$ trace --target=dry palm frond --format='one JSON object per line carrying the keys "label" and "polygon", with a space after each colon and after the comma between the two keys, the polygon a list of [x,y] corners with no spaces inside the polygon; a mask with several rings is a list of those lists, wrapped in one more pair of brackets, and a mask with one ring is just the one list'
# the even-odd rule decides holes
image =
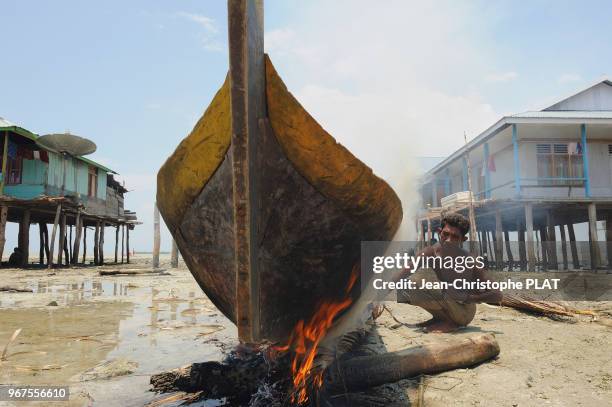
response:
{"label": "dry palm frond", "polygon": [[545,315],[558,315],[569,316],[584,315],[597,316],[596,312],[592,310],[580,310],[568,307],[555,302],[539,300],[523,296],[507,295],[503,295],[501,305],[504,306]]}
{"label": "dry palm frond", "polygon": [[6,359],[8,348],[11,344],[18,336],[20,333],[22,329],[23,328],[18,328],[13,334],[5,346],[2,353],[0,357],[0,361],[2,361]]}

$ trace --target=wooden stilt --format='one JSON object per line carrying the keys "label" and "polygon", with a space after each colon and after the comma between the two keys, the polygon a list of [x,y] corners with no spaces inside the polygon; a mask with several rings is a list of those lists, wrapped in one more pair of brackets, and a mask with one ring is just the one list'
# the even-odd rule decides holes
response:
{"label": "wooden stilt", "polygon": [[71,259],[71,264],[76,265],[78,261],[80,246],[81,237],[83,228],[83,218],[80,211],[77,212],[76,222],[75,237],[72,256]]}
{"label": "wooden stilt", "polygon": [[[53,262],[54,252],[54,248],[56,239],[56,235],[61,214],[62,205],[60,203],[57,207],[52,230],[50,249],[50,255],[48,258],[48,269],[52,268]],[[58,262],[59,260],[60,255],[58,253]]]}
{"label": "wooden stilt", "polygon": [[570,242],[570,247],[572,259],[573,268],[575,269],[579,269],[580,265],[577,248],[575,235],[574,230],[573,223],[568,223],[567,225],[569,238]]}
{"label": "wooden stilt", "polygon": [[[68,229],[65,225],[64,229],[64,233],[65,233],[63,245],[64,257],[64,265],[68,266],[70,264],[70,260],[68,246],[69,246],[68,241]],[[65,217],[66,219],[66,214]]]}
{"label": "wooden stilt", "polygon": [[0,263],[1,263],[6,242],[6,225],[8,213],[8,207],[3,205],[1,206],[0,207]]}
{"label": "wooden stilt", "polygon": [[490,262],[489,255],[488,257],[487,243],[485,230],[481,228],[480,232],[479,230],[480,235],[479,242],[480,240],[481,252],[481,256],[482,256],[486,259],[487,263]]}
{"label": "wooden stilt", "polygon": [[174,268],[178,268],[178,248],[175,240],[173,239],[172,240],[171,262],[171,267]]}
{"label": "wooden stilt", "polygon": [[72,264],[73,254],[73,225],[69,225],[68,228],[69,232],[68,245],[67,243],[68,248],[68,252],[67,261],[68,264]]}
{"label": "wooden stilt", "polygon": [[591,269],[596,269],[601,265],[600,256],[599,245],[597,231],[597,223],[596,204],[592,202],[588,204],[589,230],[590,251],[591,255]]}
{"label": "wooden stilt", "polygon": [[98,248],[99,252],[99,256],[98,257],[100,265],[104,265],[104,242],[105,240],[104,235],[106,223],[103,220],[100,225],[100,240]]}
{"label": "wooden stilt", "polygon": [[159,264],[160,241],[160,216],[158,208],[156,204],[154,206],[154,226],[153,253],[152,264],[153,268],[158,268],[160,263]]}
{"label": "wooden stilt", "polygon": [[25,209],[23,214],[20,231],[21,231],[21,241],[19,245],[21,248],[23,257],[22,258],[22,266],[25,267],[29,264],[29,231],[30,225],[31,209]]}
{"label": "wooden stilt", "polygon": [[536,260],[535,258],[533,226],[533,206],[530,202],[525,205],[525,217],[526,239],[527,243],[526,247],[527,251],[528,271],[535,271],[535,264]]}
{"label": "wooden stilt", "polygon": [[547,227],[547,239],[546,243],[547,251],[549,262],[549,267],[554,270],[558,270],[558,263],[556,241],[556,237],[555,228],[552,216],[548,211],[546,215]]}
{"label": "wooden stilt", "polygon": [[87,240],[87,235],[86,237],[87,232],[87,228],[85,224],[85,219],[82,219],[83,227],[83,246],[82,263],[85,264],[86,264]]}
{"label": "wooden stilt", "polygon": [[129,229],[130,231],[129,225],[126,225],[126,260],[129,265],[130,261],[130,254],[129,237]]}
{"label": "wooden stilt", "polygon": [[427,239],[426,246],[430,245],[433,238],[432,227],[430,218],[427,218]]}
{"label": "wooden stilt", "polygon": [[63,262],[63,251],[65,242],[66,222],[66,215],[62,213],[59,231],[60,236],[59,237],[58,258],[58,265],[62,266]]}
{"label": "wooden stilt", "polygon": [[507,231],[504,231],[504,240],[508,262],[508,270],[512,272],[514,265],[514,260],[509,235],[509,231],[505,230]]}
{"label": "wooden stilt", "polygon": [[503,227],[501,213],[499,209],[497,209],[495,215],[495,252],[497,267],[499,270],[503,270]]}
{"label": "wooden stilt", "polygon": [[545,271],[549,268],[549,258],[546,245],[547,239],[546,229],[543,225],[539,229],[540,240],[542,257],[542,266]]}
{"label": "wooden stilt", "polygon": [[43,223],[39,221],[39,264],[42,265],[46,263],[44,263],[45,259],[45,252],[44,250],[45,240],[43,232]]}
{"label": "wooden stilt", "polygon": [[526,270],[526,262],[527,264],[526,257],[525,236],[525,232],[524,227],[520,219],[517,218],[516,224],[517,234],[518,247],[519,257],[519,262],[520,270],[522,271]]}
{"label": "wooden stilt", "polygon": [[118,263],[118,254],[119,236],[119,231],[120,225],[118,224],[116,225],[115,226],[116,230],[115,231],[115,239],[114,262],[117,263]]}
{"label": "wooden stilt", "polygon": [[125,230],[126,226],[127,225],[123,224],[121,226],[121,263],[124,263],[125,241]]}
{"label": "wooden stilt", "polygon": [[95,265],[99,265],[99,240],[100,226],[100,222],[98,221],[97,220],[95,228],[94,241],[93,251],[94,249],[94,263]]}
{"label": "wooden stilt", "polygon": [[497,261],[497,259],[495,251],[494,239],[494,235],[493,231],[485,230],[486,239],[488,248],[488,252],[490,255],[490,263],[496,265]]}
{"label": "wooden stilt", "polygon": [[46,265],[50,260],[51,258],[49,244],[49,236],[47,224],[43,222],[42,224],[43,230],[44,244],[44,248],[46,260]]}
{"label": "wooden stilt", "polygon": [[567,246],[565,229],[565,225],[561,223],[559,226],[561,245],[562,256],[563,268],[564,270],[568,270],[568,263]]}

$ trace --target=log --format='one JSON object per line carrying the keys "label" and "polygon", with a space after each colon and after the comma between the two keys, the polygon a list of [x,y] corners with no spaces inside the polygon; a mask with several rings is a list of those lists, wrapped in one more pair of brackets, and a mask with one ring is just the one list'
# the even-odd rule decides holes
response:
{"label": "log", "polygon": [[423,374],[433,374],[455,369],[470,367],[484,362],[497,356],[500,351],[499,345],[492,334],[481,334],[461,340],[456,340],[446,343],[438,343],[419,346],[385,354],[350,358],[345,361],[337,361],[328,368],[324,377],[324,385],[327,391],[337,390],[341,392],[346,391],[354,391],[393,382]]}
{"label": "log", "polygon": [[99,275],[107,276],[114,275],[169,275],[169,273],[165,273],[165,269],[159,268],[155,268],[157,269],[152,269],[148,270],[144,269],[143,270],[137,269],[130,269],[108,270],[99,270]]}

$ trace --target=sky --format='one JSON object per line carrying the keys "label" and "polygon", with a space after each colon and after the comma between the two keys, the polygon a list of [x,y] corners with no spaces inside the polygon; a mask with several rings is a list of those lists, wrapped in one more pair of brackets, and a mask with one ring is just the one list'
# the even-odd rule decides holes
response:
{"label": "sky", "polygon": [[[338,140],[395,187],[405,203],[413,201],[414,156],[445,156],[462,146],[464,131],[471,139],[506,114],[541,109],[612,73],[612,55],[609,51],[611,2],[542,1],[524,2],[494,1],[266,1],[265,6],[265,48],[282,78],[304,107]],[[152,218],[157,170],[194,125],[222,83],[228,69],[226,1],[217,0],[198,1],[110,0],[104,2],[1,0],[0,116],[39,134],[67,131],[89,138],[99,146],[91,158],[117,171],[129,190],[125,207],[135,211],[143,223],[131,234],[131,243],[137,252],[152,250]],[[170,250],[171,238],[165,228],[162,235],[162,250]],[[13,242],[16,233],[8,233],[8,248]]]}

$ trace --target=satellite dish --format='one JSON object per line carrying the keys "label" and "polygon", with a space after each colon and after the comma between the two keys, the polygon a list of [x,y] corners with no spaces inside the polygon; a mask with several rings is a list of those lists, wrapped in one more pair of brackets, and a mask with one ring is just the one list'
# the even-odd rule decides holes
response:
{"label": "satellite dish", "polygon": [[46,149],[75,156],[82,156],[96,152],[96,144],[88,139],[66,132],[66,133],[49,134],[41,136],[36,140],[37,144]]}

